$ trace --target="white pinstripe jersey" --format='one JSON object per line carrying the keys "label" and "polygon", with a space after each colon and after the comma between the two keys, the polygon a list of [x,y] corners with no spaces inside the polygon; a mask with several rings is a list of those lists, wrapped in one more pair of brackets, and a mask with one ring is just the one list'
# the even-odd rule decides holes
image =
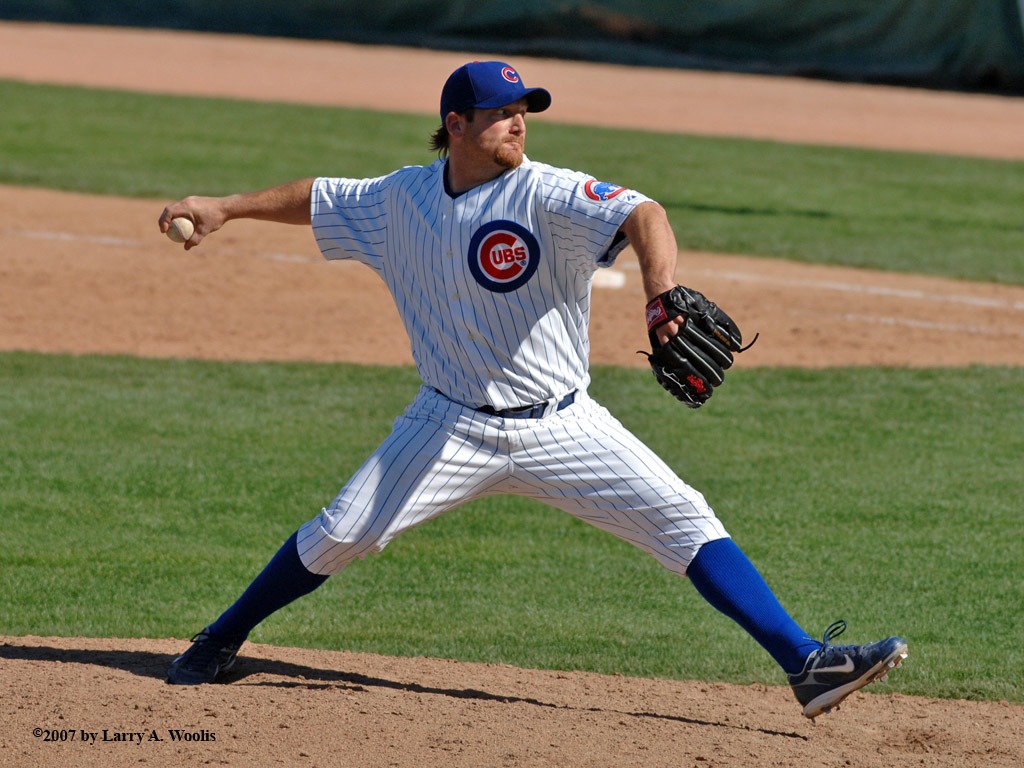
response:
{"label": "white pinstripe jersey", "polygon": [[376,270],[391,291],[411,342],[413,356],[423,381],[461,403],[505,409],[556,399],[589,383],[589,321],[591,281],[596,268],[610,265],[626,243],[616,235],[628,214],[647,197],[587,175],[525,160],[520,167],[454,198],[444,188],[444,159],[427,166],[408,167],[376,179],[317,178],[311,198],[312,223],[319,247],[327,259],[356,259]]}

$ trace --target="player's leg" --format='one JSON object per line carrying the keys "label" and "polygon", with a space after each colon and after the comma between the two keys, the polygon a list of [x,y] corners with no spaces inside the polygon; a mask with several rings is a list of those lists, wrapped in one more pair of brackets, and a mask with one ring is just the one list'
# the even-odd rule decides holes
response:
{"label": "player's leg", "polygon": [[[652,555],[670,570],[685,576],[697,557],[704,561],[694,585],[713,606],[741,624],[787,671],[798,671],[807,655],[817,646],[781,606],[767,584],[733,542],[701,493],[686,484],[653,452],[594,401],[585,399],[527,433],[536,443],[514,458],[524,471],[516,476],[533,479],[535,496],[625,540]],[[697,554],[711,545],[705,557]]]}
{"label": "player's leg", "polygon": [[397,422],[391,434],[355,474],[330,505],[291,536],[247,589],[215,622],[196,635],[189,650],[174,661],[168,673],[167,682],[182,684],[210,683],[233,665],[236,653],[254,627],[277,610],[318,588],[330,575],[339,572],[351,561],[382,549],[398,534],[489,490],[507,470],[507,461],[493,461],[498,452],[494,433],[485,434],[478,425],[458,416],[465,409],[450,407],[433,394],[421,395]]}
{"label": "player's leg", "polygon": [[213,623],[194,636],[190,648],[173,661],[166,678],[168,683],[189,685],[213,682],[220,675],[229,671],[234,665],[238,651],[253,628],[265,618],[286,605],[313,591],[326,580],[327,576],[314,574],[307,570],[299,558],[296,546],[296,535],[292,534],[256,578],[236,601]]}
{"label": "player's leg", "polygon": [[[907,649],[900,637],[865,646],[844,646],[838,649],[853,661],[854,670],[846,672],[841,684],[815,688],[808,666],[828,666],[827,659],[836,657],[827,641],[815,642],[786,611],[756,568],[729,536],[701,494],[680,480],[664,462],[600,406],[584,396],[571,408],[543,422],[529,433],[533,444],[513,457],[535,496],[621,538],[650,553],[672,571],[688,576],[701,595],[714,607],[734,620],[768,651],[787,674],[809,718],[836,705],[835,690],[845,695],[874,680]],[[804,679],[810,679],[811,688],[800,689]]]}
{"label": "player's leg", "polygon": [[425,387],[407,413],[396,421],[394,429],[381,447],[369,458],[326,509],[299,529],[296,542],[302,563],[312,573],[330,575],[343,569],[349,562],[383,549],[395,536],[465,502],[493,492],[507,473],[507,461],[499,432],[472,417],[476,413]]}
{"label": "player's leg", "polygon": [[784,670],[806,717],[813,718],[833,710],[851,693],[878,679],[884,679],[889,670],[900,665],[907,655],[907,642],[896,636],[864,645],[832,645],[831,640],[847,629],[844,621],[835,622],[829,627],[820,643],[796,634],[800,630],[784,610],[751,562],[731,539],[720,539],[702,545],[687,570],[687,576],[704,598],[712,605],[735,620],[768,650]]}

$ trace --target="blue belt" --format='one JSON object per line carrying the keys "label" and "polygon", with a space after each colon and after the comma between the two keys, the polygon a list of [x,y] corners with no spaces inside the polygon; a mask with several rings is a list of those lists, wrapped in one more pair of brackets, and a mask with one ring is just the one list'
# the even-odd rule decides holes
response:
{"label": "blue belt", "polygon": [[502,410],[498,410],[488,405],[474,409],[479,412],[504,418],[514,418],[533,419],[540,418],[549,413],[560,411],[574,403],[577,392],[574,390],[561,399],[552,410],[549,403],[543,403]]}

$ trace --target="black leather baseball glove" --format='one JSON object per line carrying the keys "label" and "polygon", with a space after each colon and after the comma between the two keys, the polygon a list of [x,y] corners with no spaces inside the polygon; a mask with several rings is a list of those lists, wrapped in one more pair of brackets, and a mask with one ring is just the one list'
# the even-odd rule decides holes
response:
{"label": "black leather baseball glove", "polygon": [[[671,394],[690,408],[698,408],[710,398],[715,388],[723,384],[725,371],[733,365],[734,354],[750,348],[742,346],[742,335],[736,324],[724,311],[698,291],[679,285],[651,300],[646,307],[647,323],[652,349],[648,359],[657,381]],[[656,329],[677,317],[684,317],[684,327],[663,346],[656,336]]]}

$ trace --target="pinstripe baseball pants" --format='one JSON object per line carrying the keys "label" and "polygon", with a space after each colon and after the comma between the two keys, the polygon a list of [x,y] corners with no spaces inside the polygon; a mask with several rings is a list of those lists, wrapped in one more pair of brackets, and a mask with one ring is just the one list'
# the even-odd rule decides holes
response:
{"label": "pinstripe baseball pants", "polygon": [[540,501],[567,512],[638,547],[681,576],[702,544],[729,536],[701,494],[686,484],[655,454],[585,392],[580,392],[572,405],[541,419],[506,418],[488,415],[455,402],[425,385],[403,415],[395,421],[392,432],[355,474],[328,507],[298,530],[297,544],[301,561],[313,574],[334,575],[353,560],[383,549],[395,536],[465,502],[495,494],[517,494]]}

